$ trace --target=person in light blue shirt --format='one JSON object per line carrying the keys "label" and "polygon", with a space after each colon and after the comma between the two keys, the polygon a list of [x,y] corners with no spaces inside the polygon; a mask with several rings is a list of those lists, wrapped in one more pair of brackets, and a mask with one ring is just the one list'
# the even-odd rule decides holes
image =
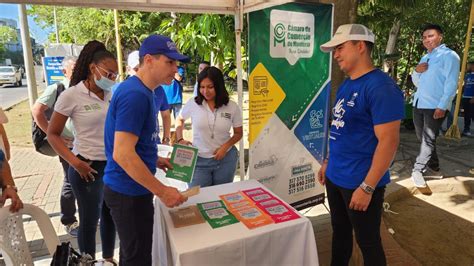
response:
{"label": "person in light blue shirt", "polygon": [[439,25],[429,24],[424,27],[422,32],[423,44],[428,53],[421,58],[420,62],[416,67],[412,73],[412,80],[417,89],[414,97],[413,108],[413,119],[417,137],[421,144],[420,150],[413,168],[412,175],[412,179],[417,187],[427,187],[423,175],[441,177],[438,157],[436,151],[436,141],[439,131],[447,112],[451,108],[453,96],[455,96],[460,67],[460,60],[458,55],[444,44],[441,43],[443,39],[443,33],[442,29]]}
{"label": "person in light blue shirt", "polygon": [[164,84],[160,86],[164,91],[166,95],[167,101],[170,107],[170,112],[172,112],[175,119],[177,119],[176,118],[180,112],[182,107],[182,99],[183,87],[181,83],[183,81],[184,75],[184,68],[180,67],[178,67],[178,71],[176,72],[173,80],[171,84],[167,85],[168,84]]}

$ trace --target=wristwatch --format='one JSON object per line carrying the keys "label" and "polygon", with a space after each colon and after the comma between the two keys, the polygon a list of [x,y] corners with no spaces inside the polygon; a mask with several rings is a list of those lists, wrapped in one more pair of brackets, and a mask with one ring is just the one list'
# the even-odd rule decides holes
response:
{"label": "wristwatch", "polygon": [[163,137],[162,142],[165,143],[170,141],[170,138],[168,137]]}
{"label": "wristwatch", "polygon": [[2,193],[5,189],[10,188],[14,189],[17,193],[18,191],[18,190],[16,186],[12,185],[6,185],[2,187]]}
{"label": "wristwatch", "polygon": [[362,182],[359,187],[365,192],[368,194],[373,194],[373,193],[375,190],[376,189],[372,187],[364,182]]}

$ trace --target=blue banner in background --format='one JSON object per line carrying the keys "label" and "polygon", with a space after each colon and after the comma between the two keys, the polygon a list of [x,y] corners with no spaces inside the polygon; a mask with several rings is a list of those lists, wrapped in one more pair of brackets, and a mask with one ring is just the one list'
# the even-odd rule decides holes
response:
{"label": "blue banner in background", "polygon": [[46,85],[48,86],[54,84],[63,80],[64,76],[62,72],[62,65],[61,65],[64,58],[65,57],[44,57],[43,60],[43,64],[45,76]]}

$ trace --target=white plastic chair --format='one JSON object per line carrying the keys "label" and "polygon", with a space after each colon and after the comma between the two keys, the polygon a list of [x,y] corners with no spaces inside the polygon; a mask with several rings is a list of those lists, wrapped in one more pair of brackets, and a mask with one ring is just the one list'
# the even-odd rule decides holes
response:
{"label": "white plastic chair", "polygon": [[36,221],[41,232],[46,245],[50,254],[53,255],[56,250],[56,248],[60,243],[59,239],[51,222],[46,212],[36,206],[29,204],[24,204],[24,208],[16,213],[12,213],[8,210],[10,206],[6,206],[0,209],[0,249],[3,255],[6,265],[33,265],[32,257],[28,247],[23,225],[23,215],[27,215],[32,217]]}
{"label": "white plastic chair", "polygon": [[[157,168],[155,176],[159,181],[168,186],[174,187],[180,191],[184,191],[188,189],[188,184],[179,180],[168,178],[166,177],[166,173],[162,170],[158,168]],[[170,158],[173,150],[173,147],[171,146],[159,144],[158,147],[158,156],[161,157]]]}

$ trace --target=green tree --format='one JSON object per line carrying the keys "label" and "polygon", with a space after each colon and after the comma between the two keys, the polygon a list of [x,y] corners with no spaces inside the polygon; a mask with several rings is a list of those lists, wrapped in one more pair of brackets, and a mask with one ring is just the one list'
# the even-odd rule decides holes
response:
{"label": "green tree", "polygon": [[7,26],[0,26],[0,44],[4,44],[10,42],[16,42],[17,40],[17,34],[15,30],[15,29],[12,28]]}
{"label": "green tree", "polygon": [[400,23],[399,33],[397,39],[397,49],[393,51],[392,55],[395,54],[392,77],[396,78],[403,88],[409,83],[409,75],[412,70],[425,51],[421,42],[421,29],[427,23],[433,23],[441,25],[444,30],[444,38],[443,42],[449,47],[461,55],[463,50],[468,21],[470,0],[454,0],[450,1],[438,0],[431,0],[412,2],[406,2],[407,6],[402,6],[398,7],[377,3],[379,1],[388,2],[388,0],[372,0],[360,5],[358,9],[359,13],[358,22],[365,24],[375,31],[376,37],[376,43],[374,51],[374,57],[377,65],[382,66],[384,59],[386,59],[386,46],[392,27],[396,22]]}
{"label": "green tree", "polygon": [[[195,64],[201,60],[213,61],[231,75],[234,73],[235,49],[234,26],[234,17],[227,15],[200,14],[163,13],[151,12],[120,11],[119,14],[122,51],[125,58],[129,52],[137,49],[143,39],[153,32],[170,36],[177,44],[178,48],[184,53],[191,56]],[[57,7],[56,9],[60,39],[61,43],[70,43],[83,44],[94,39],[104,42],[110,51],[116,51],[113,11],[101,9],[89,8]],[[41,27],[54,27],[53,7],[47,6],[34,5],[29,8],[28,12]],[[57,41],[54,33],[48,37],[51,42]],[[244,32],[242,36],[244,41],[248,34]],[[246,50],[243,48],[244,56]],[[192,65],[191,69],[196,68]]]}
{"label": "green tree", "polygon": [[11,42],[16,42],[17,40],[17,35],[16,30],[12,28],[7,26],[0,26],[0,61],[3,61],[6,57],[6,51],[5,44]]}

